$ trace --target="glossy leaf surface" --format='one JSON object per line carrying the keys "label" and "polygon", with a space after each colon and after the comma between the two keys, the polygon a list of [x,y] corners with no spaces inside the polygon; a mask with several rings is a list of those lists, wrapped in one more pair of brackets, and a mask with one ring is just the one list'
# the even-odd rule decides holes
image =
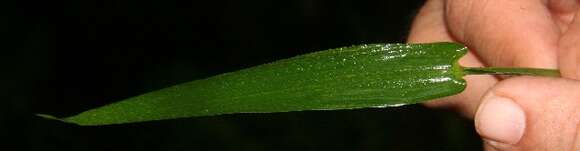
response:
{"label": "glossy leaf surface", "polygon": [[[377,108],[418,103],[429,100],[456,94],[464,90],[466,83],[462,78],[463,74],[461,67],[457,64],[457,60],[465,54],[467,50],[464,46],[456,43],[432,43],[430,44],[374,44],[362,45],[333,49],[307,54],[246,69],[177,85],[124,100],[109,105],[86,111],[75,116],[59,119],[63,121],[83,125],[105,125],[190,117],[195,117],[237,113],[261,113],[315,110],[327,110],[369,108]],[[45,117],[53,118],[47,115],[40,115]]]}

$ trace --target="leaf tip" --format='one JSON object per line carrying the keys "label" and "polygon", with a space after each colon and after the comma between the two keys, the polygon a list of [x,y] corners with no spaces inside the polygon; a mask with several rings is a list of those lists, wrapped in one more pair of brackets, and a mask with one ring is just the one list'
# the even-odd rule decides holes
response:
{"label": "leaf tip", "polygon": [[75,124],[76,123],[72,123],[64,119],[59,118],[51,115],[45,114],[35,114],[35,116],[50,120],[54,120],[67,123]]}
{"label": "leaf tip", "polygon": [[62,120],[58,118],[51,115],[45,114],[36,114],[34,115],[45,119],[56,120]]}

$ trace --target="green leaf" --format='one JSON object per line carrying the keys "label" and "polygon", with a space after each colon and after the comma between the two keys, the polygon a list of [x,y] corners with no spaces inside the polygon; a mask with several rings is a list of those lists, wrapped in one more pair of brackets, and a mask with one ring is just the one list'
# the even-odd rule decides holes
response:
{"label": "green leaf", "polygon": [[109,105],[86,111],[77,115],[60,119],[47,115],[40,116],[81,125],[105,125],[169,119],[239,113],[262,113],[316,110],[328,110],[370,108],[379,108],[418,103],[459,93],[464,90],[466,83],[462,78],[464,74],[462,69],[456,61],[465,54],[467,50],[463,45],[455,43],[432,43],[430,44],[369,44],[333,49],[307,54],[246,69],[177,85],[120,101]]}

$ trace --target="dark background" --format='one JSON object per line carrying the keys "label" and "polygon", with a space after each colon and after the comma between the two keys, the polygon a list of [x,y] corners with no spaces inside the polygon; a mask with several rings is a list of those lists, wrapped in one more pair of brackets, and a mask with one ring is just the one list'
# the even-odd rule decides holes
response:
{"label": "dark background", "polygon": [[271,1],[249,0],[182,1],[174,0],[85,0],[81,1],[29,1],[3,2],[0,30],[2,35],[0,65],[1,92],[3,96],[0,103],[0,150],[55,150],[64,151],[93,150],[97,151],[112,150],[332,150],[481,150],[480,140],[475,133],[472,122],[448,111],[434,110],[417,105],[396,108],[331,111],[315,111],[267,114],[243,114],[97,127],[83,127],[37,118],[33,113],[46,113],[61,116],[67,116],[125,98],[180,83],[249,67],[318,50],[364,43],[395,42],[404,42],[413,16],[424,1],[355,0],[285,0]]}

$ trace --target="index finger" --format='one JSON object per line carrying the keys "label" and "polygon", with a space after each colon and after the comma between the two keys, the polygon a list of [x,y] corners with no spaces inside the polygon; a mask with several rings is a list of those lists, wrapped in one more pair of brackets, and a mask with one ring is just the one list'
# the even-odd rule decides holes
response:
{"label": "index finger", "polygon": [[559,29],[551,19],[549,10],[542,2],[535,0],[513,0],[509,1],[495,0],[472,0],[468,1],[464,0],[449,0],[446,4],[446,22],[449,27],[450,31],[456,40],[462,42],[475,51],[484,63],[489,66],[511,66],[524,67],[557,68],[557,41],[559,34]]}

